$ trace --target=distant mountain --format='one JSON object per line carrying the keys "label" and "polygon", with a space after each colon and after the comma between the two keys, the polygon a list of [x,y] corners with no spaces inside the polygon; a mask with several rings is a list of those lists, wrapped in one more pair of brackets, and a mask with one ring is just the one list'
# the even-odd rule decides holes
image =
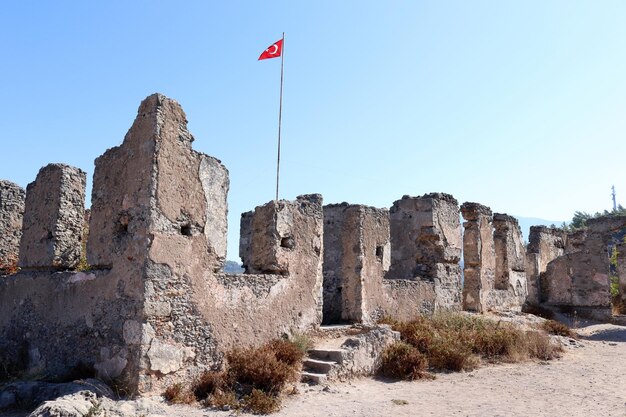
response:
{"label": "distant mountain", "polygon": [[528,242],[529,232],[531,226],[541,225],[548,226],[554,225],[560,227],[565,220],[547,220],[538,218],[526,217],[517,216],[513,215],[517,219],[522,230],[523,236],[525,241]]}
{"label": "distant mountain", "polygon": [[239,262],[227,260],[224,266],[224,272],[226,273],[239,274],[244,272],[244,270]]}

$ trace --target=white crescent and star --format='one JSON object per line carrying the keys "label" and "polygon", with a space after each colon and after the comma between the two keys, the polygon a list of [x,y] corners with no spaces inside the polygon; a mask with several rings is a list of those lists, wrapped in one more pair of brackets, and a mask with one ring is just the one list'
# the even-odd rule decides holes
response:
{"label": "white crescent and star", "polygon": [[[267,52],[271,55],[273,55],[277,53],[278,51],[278,45],[275,44],[271,46],[265,51]],[[274,49],[274,51],[270,51],[273,47]]]}

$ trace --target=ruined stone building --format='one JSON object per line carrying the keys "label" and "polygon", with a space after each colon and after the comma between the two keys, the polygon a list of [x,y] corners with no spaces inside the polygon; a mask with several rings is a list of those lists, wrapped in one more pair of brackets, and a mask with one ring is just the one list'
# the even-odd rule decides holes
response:
{"label": "ruined stone building", "polygon": [[[324,206],[320,195],[302,195],[294,201],[272,201],[240,216],[240,254],[246,273],[235,275],[222,272],[226,254],[228,171],[219,160],[193,150],[185,114],[177,102],[156,93],[142,101],[136,119],[121,144],[96,158],[86,254],[89,270],[75,271],[81,256],[84,216],[85,172],[59,163],[43,167],[25,192],[8,181],[0,181],[0,262],[18,259],[20,272],[0,277],[0,360],[39,374],[59,377],[79,367],[91,367],[101,378],[112,379],[131,393],[154,391],[175,381],[190,379],[205,369],[220,366],[224,352],[235,346],[245,346],[317,327],[322,323],[355,322],[372,323],[384,315],[405,319],[440,310],[486,311],[521,308],[525,302],[604,309],[609,305],[606,245],[626,224],[626,218],[592,222],[585,236],[574,238],[546,228],[532,228],[529,247],[525,249],[517,220],[476,203],[459,204],[451,195],[440,193],[398,199],[389,210],[345,203]],[[617,270],[626,270],[622,260]]]}

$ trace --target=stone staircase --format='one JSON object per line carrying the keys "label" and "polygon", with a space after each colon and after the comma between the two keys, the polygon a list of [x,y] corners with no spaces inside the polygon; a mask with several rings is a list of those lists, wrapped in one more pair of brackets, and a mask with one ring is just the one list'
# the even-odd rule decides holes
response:
{"label": "stone staircase", "polygon": [[308,357],[303,360],[303,371],[301,377],[302,382],[306,382],[314,384],[323,384],[327,382],[329,374],[337,367],[341,365],[343,361],[344,349],[310,349],[308,352]]}

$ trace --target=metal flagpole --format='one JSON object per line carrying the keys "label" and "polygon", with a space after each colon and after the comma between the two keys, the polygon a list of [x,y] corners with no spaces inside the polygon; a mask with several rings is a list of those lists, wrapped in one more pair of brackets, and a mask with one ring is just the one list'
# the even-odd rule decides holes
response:
{"label": "metal flagpole", "polygon": [[281,70],[280,93],[279,118],[278,129],[278,141],[277,164],[276,187],[276,201],[278,201],[279,191],[279,184],[280,162],[281,136],[282,112],[283,86],[283,70],[284,66],[285,44],[285,35],[283,31],[282,40],[281,63]]}

